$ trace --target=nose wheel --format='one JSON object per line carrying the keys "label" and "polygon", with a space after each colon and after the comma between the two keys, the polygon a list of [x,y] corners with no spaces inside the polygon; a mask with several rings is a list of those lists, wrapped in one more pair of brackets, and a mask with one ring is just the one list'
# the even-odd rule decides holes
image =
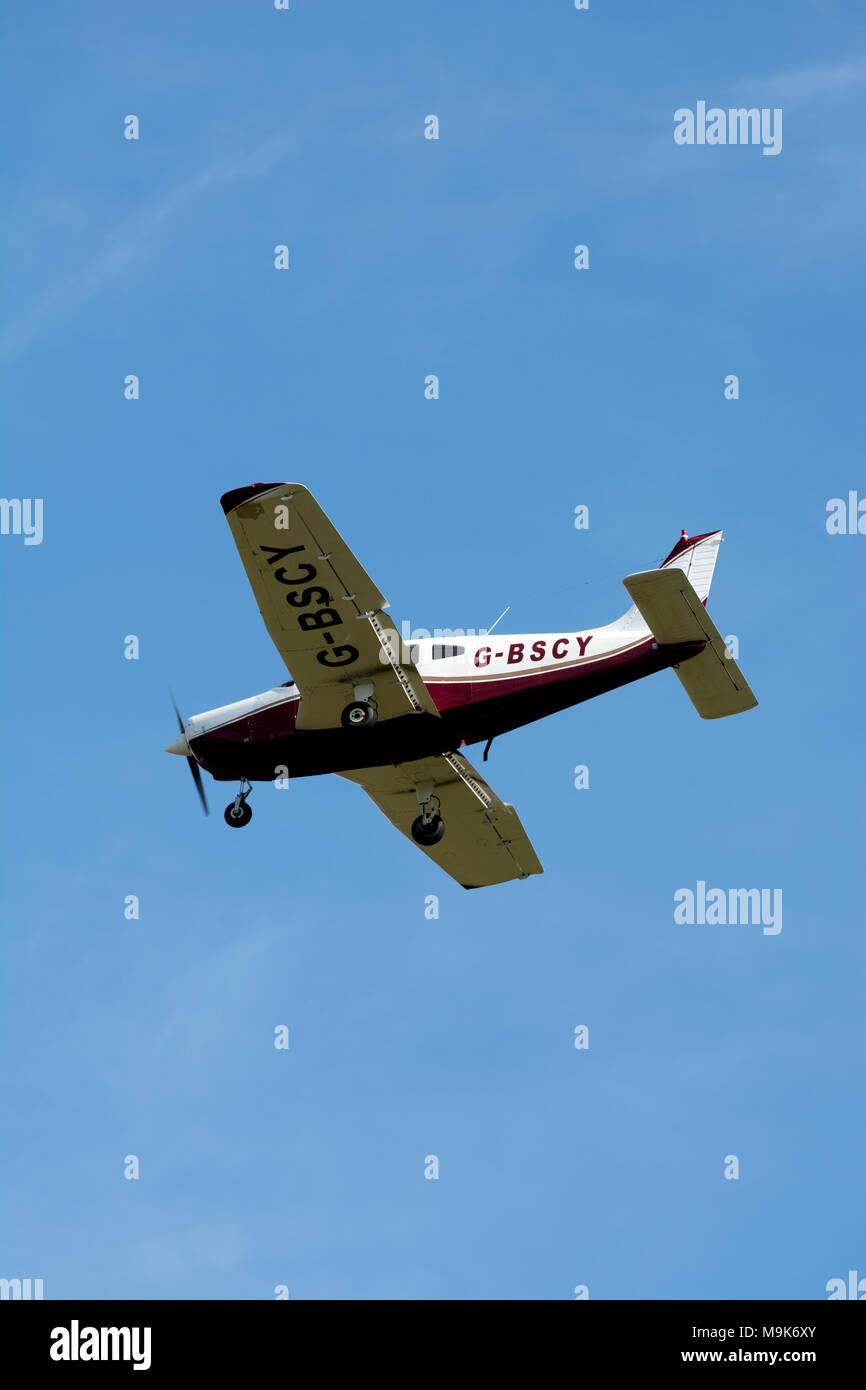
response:
{"label": "nose wheel", "polygon": [[238,795],[225,809],[224,818],[227,824],[233,828],[241,828],[249,823],[252,818],[252,809],[247,803],[247,799],[252,790],[252,785],[246,779],[242,779]]}

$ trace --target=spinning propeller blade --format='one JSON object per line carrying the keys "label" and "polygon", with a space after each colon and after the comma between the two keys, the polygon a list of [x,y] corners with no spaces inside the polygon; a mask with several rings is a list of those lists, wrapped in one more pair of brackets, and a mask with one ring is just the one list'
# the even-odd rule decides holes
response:
{"label": "spinning propeller blade", "polygon": [[[187,762],[200,799],[204,814],[209,816],[209,809],[206,798],[200,769],[195,757],[190,754],[187,758]],[[170,695],[181,736],[185,738],[185,725],[173,695],[170,690]]]}

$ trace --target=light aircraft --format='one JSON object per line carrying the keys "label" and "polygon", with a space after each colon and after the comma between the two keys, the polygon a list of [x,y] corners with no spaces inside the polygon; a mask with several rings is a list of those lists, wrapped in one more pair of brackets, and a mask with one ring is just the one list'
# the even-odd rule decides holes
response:
{"label": "light aircraft", "polygon": [[260,694],[183,720],[175,707],[181,734],[165,750],[187,758],[206,813],[200,766],[218,781],[240,781],[239,791],[224,812],[228,826],[245,827],[253,814],[248,802],[253,782],[334,773],[360,785],[393,824],[464,888],[476,888],[540,874],[542,867],[513,806],[500,800],[459,750],[485,741],[484,761],[495,736],[668,667],[673,669],[701,717],[713,719],[745,711],[758,703],[705,610],[722,532],[688,538],[685,531],[659,568],[630,575],[622,581],[633,604],[616,622],[582,631],[425,639],[402,643],[382,595],[309,491],[299,484],[256,484],[226,492],[221,502],[264,623],[293,679]]}

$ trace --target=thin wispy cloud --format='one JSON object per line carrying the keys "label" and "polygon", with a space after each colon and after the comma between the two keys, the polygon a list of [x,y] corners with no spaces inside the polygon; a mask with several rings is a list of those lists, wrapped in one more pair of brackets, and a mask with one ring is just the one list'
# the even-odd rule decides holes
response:
{"label": "thin wispy cloud", "polygon": [[838,97],[853,87],[862,86],[866,80],[866,59],[855,59],[844,63],[816,65],[794,69],[771,77],[741,79],[736,82],[735,90],[743,95],[750,94],[756,102],[760,96],[762,104],[782,105],[790,109],[806,105],[822,97]]}
{"label": "thin wispy cloud", "polygon": [[210,190],[239,180],[263,177],[284,159],[298,139],[297,133],[252,148],[243,156],[212,164],[193,177],[185,180],[149,206],[141,207],[112,230],[94,257],[75,272],[57,281],[15,322],[0,337],[0,351],[10,353],[26,345],[46,320],[91,298],[135,264],[156,253],[169,226],[189,207],[197,202]]}

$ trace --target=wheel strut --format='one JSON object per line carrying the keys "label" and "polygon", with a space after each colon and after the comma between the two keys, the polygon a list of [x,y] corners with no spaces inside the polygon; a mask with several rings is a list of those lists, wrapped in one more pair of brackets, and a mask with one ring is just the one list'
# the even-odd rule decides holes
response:
{"label": "wheel strut", "polygon": [[252,809],[247,803],[247,799],[252,790],[252,784],[245,778],[241,778],[239,790],[235,798],[225,809],[224,818],[227,824],[233,828],[241,828],[249,823],[252,817]]}
{"label": "wheel strut", "polygon": [[430,846],[439,842],[445,834],[445,823],[441,815],[440,800],[433,790],[435,783],[427,782],[418,785],[415,790],[421,814],[411,824],[411,835],[418,845]]}

